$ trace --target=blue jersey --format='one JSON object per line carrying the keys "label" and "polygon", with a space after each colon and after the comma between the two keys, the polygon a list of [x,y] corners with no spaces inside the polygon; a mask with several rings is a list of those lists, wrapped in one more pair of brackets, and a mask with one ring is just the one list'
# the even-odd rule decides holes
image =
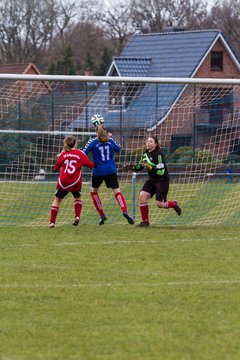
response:
{"label": "blue jersey", "polygon": [[93,170],[93,174],[99,176],[103,176],[112,174],[116,173],[116,167],[114,159],[114,152],[120,152],[122,146],[111,138],[105,142],[100,142],[97,137],[89,140],[83,149],[83,150],[87,156],[89,152],[92,152],[92,161],[94,162],[95,166]]}

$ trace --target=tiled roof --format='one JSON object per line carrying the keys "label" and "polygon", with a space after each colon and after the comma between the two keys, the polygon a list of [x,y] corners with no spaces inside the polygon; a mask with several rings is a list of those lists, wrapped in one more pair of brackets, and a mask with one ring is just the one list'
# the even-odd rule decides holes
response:
{"label": "tiled roof", "polygon": [[151,62],[151,58],[146,58],[126,57],[117,57],[113,59],[114,64],[119,74],[119,76],[135,76],[142,77],[147,76]]}
{"label": "tiled roof", "polygon": [[153,60],[149,71],[148,76],[167,77],[191,77],[194,71],[199,64],[211,45],[219,34],[219,30],[213,30],[209,31],[190,31],[172,32],[149,34],[138,34],[133,37],[123,51],[121,56],[126,57],[130,56],[133,57],[151,57]]}
{"label": "tiled roof", "polygon": [[[23,75],[27,74],[28,75],[39,75],[41,74],[39,70],[35,64],[31,63],[17,63],[15,64],[0,64],[0,74]],[[46,92],[52,91],[50,83],[47,81],[40,81],[42,80],[35,82],[35,87],[34,85],[31,91],[31,95],[43,92],[43,86]],[[10,88],[12,92],[13,90],[12,85],[18,82],[19,81],[14,79],[10,80],[6,79],[1,79],[1,86],[5,85],[5,90]],[[28,89],[27,91],[26,89],[27,93],[29,93]]]}
{"label": "tiled roof", "polygon": [[[203,30],[199,31],[191,31],[169,32],[150,34],[138,34],[133,37],[121,53],[120,57],[114,58],[107,75],[116,74],[120,76],[139,77],[168,77],[189,78],[193,77],[217,40],[221,39],[224,45],[228,47],[229,54],[239,68],[239,62],[227,41],[219,30]],[[124,109],[122,113],[122,123],[127,126],[132,121],[136,127],[153,127],[165,118],[184,88],[184,85],[178,84],[159,84],[154,86],[150,84],[146,84],[143,90],[142,87],[131,101]],[[113,111],[109,106],[108,91],[108,85],[101,84],[97,91],[89,103],[88,110],[89,114],[93,111],[103,113],[102,109],[104,108],[104,115],[109,126],[117,126],[120,110]],[[101,107],[99,108],[99,96],[103,97]]]}
{"label": "tiled roof", "polygon": [[15,64],[0,64],[0,73],[3,74],[23,74],[27,73],[30,68],[32,68],[36,74],[38,74],[40,73],[34,64],[30,63],[17,63]]}

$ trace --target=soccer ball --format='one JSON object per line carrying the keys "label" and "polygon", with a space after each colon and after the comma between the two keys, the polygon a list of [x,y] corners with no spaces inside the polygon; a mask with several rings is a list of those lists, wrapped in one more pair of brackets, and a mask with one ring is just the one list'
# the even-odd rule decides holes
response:
{"label": "soccer ball", "polygon": [[102,115],[98,114],[93,115],[91,118],[91,122],[93,126],[94,124],[95,128],[96,126],[104,123],[104,119]]}

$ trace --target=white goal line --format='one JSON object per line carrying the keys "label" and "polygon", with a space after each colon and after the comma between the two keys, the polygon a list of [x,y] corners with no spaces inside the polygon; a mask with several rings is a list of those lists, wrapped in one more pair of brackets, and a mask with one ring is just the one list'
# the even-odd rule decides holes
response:
{"label": "white goal line", "polygon": [[220,280],[186,281],[166,281],[155,283],[154,282],[144,283],[139,282],[139,283],[92,283],[61,284],[16,284],[18,283],[12,284],[0,284],[0,288],[26,288],[33,289],[37,288],[48,289],[58,289],[66,288],[70,289],[79,288],[86,288],[109,287],[140,287],[138,286],[147,287],[173,286],[190,286],[197,285],[195,286],[216,285],[231,285],[240,284],[240,279],[233,280],[228,279],[224,280]]}
{"label": "white goal line", "polygon": [[[118,240],[114,241],[99,241],[77,242],[73,242],[53,243],[48,245],[52,247],[71,246],[75,246],[94,245],[92,246],[99,245],[104,245],[102,246],[109,245],[140,245],[151,244],[162,245],[163,243],[162,241],[154,240],[135,240],[137,241],[131,240]],[[166,243],[164,243],[169,245],[172,244],[179,244],[185,242],[209,242],[228,241],[226,242],[233,241],[239,241],[239,237],[226,238],[228,237],[224,238],[207,238],[185,239],[180,239],[170,240]],[[23,243],[21,244],[8,244],[8,247],[14,248],[25,247],[37,247],[40,245],[35,243],[34,244],[30,243]]]}

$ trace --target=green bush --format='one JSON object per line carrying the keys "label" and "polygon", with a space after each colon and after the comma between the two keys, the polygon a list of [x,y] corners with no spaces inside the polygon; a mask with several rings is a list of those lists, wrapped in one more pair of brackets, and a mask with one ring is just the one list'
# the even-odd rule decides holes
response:
{"label": "green bush", "polygon": [[229,154],[228,158],[223,162],[227,164],[232,163],[232,164],[235,163],[240,163],[240,154]]}
{"label": "green bush", "polygon": [[180,147],[175,150],[170,156],[169,154],[169,162],[178,163],[182,162],[187,163],[191,162],[193,157],[193,148],[190,146],[183,146],[185,147]]}
{"label": "green bush", "polygon": [[0,141],[2,145],[1,149],[0,150],[0,162],[7,163],[11,162],[16,159],[19,155],[23,154],[23,153],[26,149],[30,147],[30,142],[24,139],[24,137],[18,134],[1,134],[0,137]]}
{"label": "green bush", "polygon": [[193,161],[198,164],[205,164],[210,163],[221,164],[221,161],[209,150],[207,150],[195,149],[195,152],[192,146],[185,146],[177,149],[170,156],[169,161],[173,163],[178,163],[187,164],[193,162]]}

